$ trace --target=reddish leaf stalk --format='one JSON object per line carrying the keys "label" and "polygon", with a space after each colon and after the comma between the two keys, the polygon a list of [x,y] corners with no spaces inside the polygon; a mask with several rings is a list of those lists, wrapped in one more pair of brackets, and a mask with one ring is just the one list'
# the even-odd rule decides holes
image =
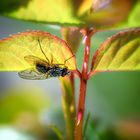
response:
{"label": "reddish leaf stalk", "polygon": [[90,42],[92,34],[94,33],[93,30],[86,30],[85,39],[85,44],[84,55],[84,59],[82,69],[82,73],[80,77],[80,91],[79,100],[77,114],[76,120],[75,133],[75,140],[82,140],[83,136],[83,132],[82,134],[83,128],[84,113],[85,111],[85,103],[86,91],[88,76],[88,68],[90,53]]}

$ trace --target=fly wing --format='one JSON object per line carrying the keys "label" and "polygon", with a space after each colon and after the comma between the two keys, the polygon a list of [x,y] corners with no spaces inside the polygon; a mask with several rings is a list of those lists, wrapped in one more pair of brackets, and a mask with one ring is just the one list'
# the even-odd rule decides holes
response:
{"label": "fly wing", "polygon": [[29,69],[19,72],[18,73],[19,76],[24,79],[33,80],[43,80],[49,78],[46,74],[43,74],[36,71],[32,69]]}
{"label": "fly wing", "polygon": [[25,56],[24,59],[32,66],[34,66],[38,63],[45,64],[43,65],[49,66],[49,63],[46,61],[42,59],[41,59],[38,57],[31,55],[27,55],[29,56]]}

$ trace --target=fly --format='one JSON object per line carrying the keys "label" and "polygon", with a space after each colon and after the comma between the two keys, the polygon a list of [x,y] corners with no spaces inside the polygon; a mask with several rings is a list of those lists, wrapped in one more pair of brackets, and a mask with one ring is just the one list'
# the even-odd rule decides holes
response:
{"label": "fly", "polygon": [[31,55],[25,56],[24,59],[31,65],[35,66],[35,68],[25,70],[18,73],[20,77],[24,79],[37,80],[46,79],[52,77],[58,77],[62,76],[63,77],[69,74],[71,72],[67,69],[69,68],[65,65],[67,61],[73,57],[74,55],[64,61],[64,64],[53,64],[53,60],[52,58],[51,63],[49,59],[48,59],[41,46],[40,40],[39,39],[37,40],[41,51],[45,57],[47,59],[45,60],[41,59],[38,57]]}

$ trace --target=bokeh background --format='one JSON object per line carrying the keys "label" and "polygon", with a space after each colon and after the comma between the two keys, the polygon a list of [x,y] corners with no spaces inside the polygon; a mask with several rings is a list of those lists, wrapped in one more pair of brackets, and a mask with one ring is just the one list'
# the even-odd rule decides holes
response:
{"label": "bokeh background", "polygon": [[[18,77],[17,73],[9,72],[1,72],[0,75],[0,140],[53,140],[57,140],[58,138],[50,126],[51,125],[56,126],[65,134],[65,126],[62,108],[61,105],[61,92],[60,83],[57,78],[53,78],[45,80],[36,81],[30,80],[24,80]],[[138,71],[136,72],[111,72],[99,73],[90,79],[88,84],[88,88],[86,102],[86,116],[90,112],[90,117],[88,127],[86,133],[86,140],[140,140],[140,72]],[[43,30],[49,32],[62,38],[61,35],[59,26],[53,26],[30,22],[20,21],[0,16],[0,39],[1,39],[15,33],[28,30]],[[92,39],[92,56],[97,47],[108,37],[119,31],[115,30],[110,31],[102,32],[96,34]],[[82,43],[76,56],[77,62],[78,67],[81,68],[83,55],[83,45]],[[78,97],[79,84],[79,80],[76,78],[76,96]],[[8,61],[4,63],[8,65]]]}

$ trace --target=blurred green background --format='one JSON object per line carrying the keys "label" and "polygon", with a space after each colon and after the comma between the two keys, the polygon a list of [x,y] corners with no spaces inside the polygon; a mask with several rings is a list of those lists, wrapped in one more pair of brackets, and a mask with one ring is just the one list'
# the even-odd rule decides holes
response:
{"label": "blurred green background", "polygon": [[[6,73],[2,72],[4,73],[0,73],[0,140],[48,140],[57,140],[58,138],[52,130],[49,125],[57,125],[60,130],[65,134],[65,126],[62,108],[61,105],[61,92],[59,80],[55,78],[50,79],[41,81],[26,80],[20,79],[16,73]],[[85,140],[90,140],[140,140],[140,76],[140,72],[107,72],[103,73],[99,73],[90,79],[88,85],[88,89],[86,101],[86,116],[90,111],[90,118],[88,127],[86,133]],[[43,30],[49,32],[62,38],[60,31],[60,27],[56,26],[47,25],[15,20],[0,16],[0,38],[6,37],[10,34],[28,30]],[[119,31],[111,31],[101,32],[96,34],[92,39],[91,57],[92,56],[97,47],[108,37]],[[76,56],[77,60],[77,64],[79,68],[81,68],[83,55],[83,42],[80,47]],[[79,81],[80,80],[76,79],[76,97],[78,97],[79,92]],[[8,66],[8,62],[6,62]]]}

